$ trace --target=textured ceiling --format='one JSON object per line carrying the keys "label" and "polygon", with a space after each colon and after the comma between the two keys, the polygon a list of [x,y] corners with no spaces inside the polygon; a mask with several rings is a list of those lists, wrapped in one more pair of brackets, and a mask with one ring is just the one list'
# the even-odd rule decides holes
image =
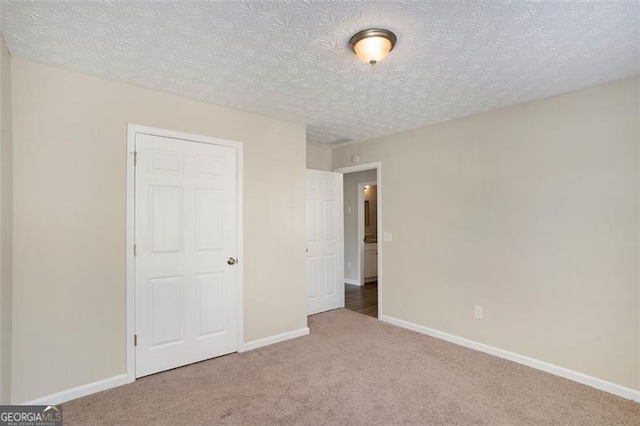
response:
{"label": "textured ceiling", "polygon": [[[384,1],[274,0],[252,1],[2,1],[0,25],[13,56],[38,62],[306,124],[308,142],[338,145],[348,140],[362,140],[565,92],[640,73],[640,1],[501,2],[497,1]],[[385,27],[398,34],[398,44],[386,60],[373,67],[358,61],[347,46],[351,34],[368,27]]]}

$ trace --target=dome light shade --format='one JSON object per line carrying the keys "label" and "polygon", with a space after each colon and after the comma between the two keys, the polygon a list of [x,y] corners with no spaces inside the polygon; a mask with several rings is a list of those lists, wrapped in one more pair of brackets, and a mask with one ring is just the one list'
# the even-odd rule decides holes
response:
{"label": "dome light shade", "polygon": [[392,32],[384,29],[366,29],[355,34],[350,40],[350,45],[358,57],[364,62],[374,65],[385,58],[394,47],[396,43],[397,39],[396,35]]}

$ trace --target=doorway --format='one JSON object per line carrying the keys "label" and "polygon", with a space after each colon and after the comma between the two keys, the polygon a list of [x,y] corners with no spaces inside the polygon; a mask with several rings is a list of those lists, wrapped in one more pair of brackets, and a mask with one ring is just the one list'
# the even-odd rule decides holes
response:
{"label": "doorway", "polygon": [[367,315],[378,318],[380,314],[382,275],[381,265],[382,249],[380,242],[382,234],[382,206],[381,163],[370,163],[342,168],[336,170],[344,175],[344,259],[345,281],[345,308]]}
{"label": "doorway", "polygon": [[358,249],[358,261],[359,267],[358,276],[359,285],[364,286],[368,283],[377,282],[377,264],[378,244],[377,221],[377,183],[375,180],[368,182],[359,182],[357,185],[357,241],[359,245]]}

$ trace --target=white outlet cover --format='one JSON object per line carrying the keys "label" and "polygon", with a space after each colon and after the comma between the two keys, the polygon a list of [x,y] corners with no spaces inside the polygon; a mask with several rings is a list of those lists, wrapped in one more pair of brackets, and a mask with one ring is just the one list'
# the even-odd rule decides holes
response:
{"label": "white outlet cover", "polygon": [[390,231],[387,231],[383,232],[383,241],[387,242],[391,242],[392,240],[392,233]]}
{"label": "white outlet cover", "polygon": [[483,307],[475,305],[477,306],[474,307],[474,312],[476,320],[477,319],[483,319]]}

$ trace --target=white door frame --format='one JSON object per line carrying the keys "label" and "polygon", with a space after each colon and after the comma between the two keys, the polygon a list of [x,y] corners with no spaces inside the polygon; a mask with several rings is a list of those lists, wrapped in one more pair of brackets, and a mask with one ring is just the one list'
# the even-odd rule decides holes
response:
{"label": "white door frame", "polygon": [[238,265],[237,274],[238,298],[237,302],[238,310],[238,351],[242,350],[244,343],[243,285],[243,147],[243,143],[227,140],[132,124],[128,124],[127,135],[127,161],[126,240],[126,341],[127,384],[135,381],[135,348],[134,344],[135,326],[135,259],[133,251],[135,232],[135,142],[137,134],[144,134],[235,148],[237,155],[237,169],[236,173],[237,189],[236,206],[237,228],[237,251]]}
{"label": "white door frame", "polygon": [[[378,249],[378,319],[380,319],[382,312],[382,302],[383,271],[382,267],[383,245],[379,241],[383,234],[382,229],[382,162],[372,162],[370,163],[366,163],[334,169],[334,171],[343,174],[375,169],[376,171],[377,199],[377,219]],[[360,270],[360,276],[361,280],[364,280],[364,275],[363,270]],[[360,262],[363,268],[363,258]]]}
{"label": "white door frame", "polygon": [[[365,245],[364,241],[365,237],[364,204],[364,187],[367,185],[377,185],[377,181],[371,181],[369,182],[362,182],[357,184],[358,197],[357,216],[357,227],[358,249],[359,251],[357,260],[358,274],[358,281],[360,286],[365,286],[364,265],[364,259]],[[378,235],[378,239],[382,236]]]}

